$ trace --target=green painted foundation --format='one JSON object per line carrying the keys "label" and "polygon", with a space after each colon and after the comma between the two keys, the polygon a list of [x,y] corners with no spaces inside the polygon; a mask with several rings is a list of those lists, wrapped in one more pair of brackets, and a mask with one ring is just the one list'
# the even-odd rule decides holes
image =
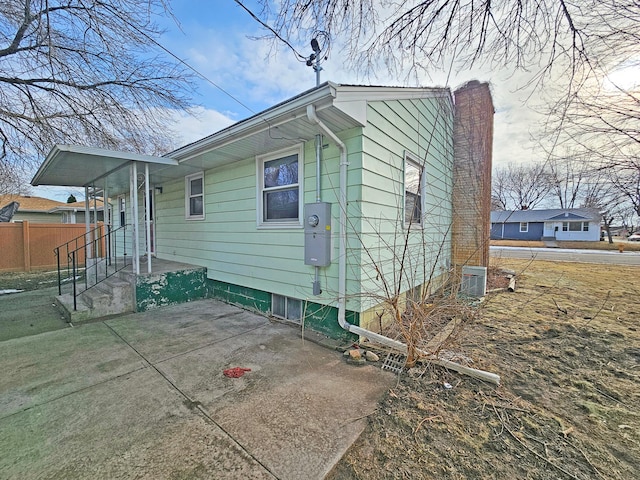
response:
{"label": "green painted foundation", "polygon": [[[272,296],[269,292],[210,279],[207,278],[207,268],[195,268],[158,274],[138,276],[136,280],[136,311],[140,312],[164,306],[174,305],[204,298],[214,298],[245,309],[269,315],[272,310]],[[334,339],[349,341],[357,341],[357,336],[347,332],[338,325],[338,308],[331,306],[323,305],[307,301],[303,306],[304,310],[304,324],[305,328]],[[359,313],[347,310],[346,317],[348,322],[355,325],[359,325]]]}
{"label": "green painted foundation", "polygon": [[140,312],[164,306],[179,304],[207,297],[206,268],[202,267],[149,275],[140,275],[136,277],[136,311]]}
{"label": "green painted foundation", "polygon": [[[272,304],[272,298],[271,293],[251,288],[209,279],[207,283],[209,296],[243,308],[267,314],[271,314]],[[349,341],[356,341],[358,337],[345,331],[338,325],[338,308],[311,302],[304,304],[304,322],[305,328],[325,335],[334,339],[343,339]],[[348,322],[355,325],[359,324],[359,312],[347,311],[346,318]]]}

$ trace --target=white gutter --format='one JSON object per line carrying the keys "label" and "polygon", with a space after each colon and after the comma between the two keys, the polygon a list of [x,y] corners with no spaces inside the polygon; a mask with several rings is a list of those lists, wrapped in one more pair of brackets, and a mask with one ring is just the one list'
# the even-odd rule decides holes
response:
{"label": "white gutter", "polygon": [[[347,201],[347,168],[349,164],[347,160],[347,147],[317,116],[315,106],[312,104],[307,106],[307,117],[312,124],[316,124],[324,134],[333,140],[340,152],[339,175],[339,206],[340,210],[339,225],[340,230],[339,253],[338,300],[338,322],[341,328],[351,333],[364,337],[407,355],[407,346],[403,343],[385,336],[346,322],[346,276],[347,272],[346,257]],[[427,352],[418,349],[418,353],[426,357],[429,361],[447,368],[497,385],[501,382],[499,375],[471,368],[446,360],[440,359]]]}
{"label": "white gutter", "polygon": [[319,105],[330,105],[335,98],[336,85],[328,81],[323,85],[316,87],[273,107],[227,127],[211,135],[166,154],[168,158],[175,159],[182,163],[199,154],[225,145],[229,143],[256,133],[270,129],[283,123],[288,122],[295,118],[296,110],[301,110],[301,117],[304,117],[304,109],[308,104]]}

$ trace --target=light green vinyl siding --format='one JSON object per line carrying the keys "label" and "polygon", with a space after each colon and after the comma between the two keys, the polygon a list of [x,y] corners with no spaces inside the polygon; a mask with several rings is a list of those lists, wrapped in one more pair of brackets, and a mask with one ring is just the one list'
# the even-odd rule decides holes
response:
{"label": "light green vinyl siding", "polygon": [[[450,98],[370,102],[367,110],[368,126],[337,133],[348,150],[347,309],[360,313],[380,301],[381,290],[380,273],[392,281],[397,270],[403,244],[404,156],[406,150],[425,161],[426,187],[425,191],[424,228],[411,233],[406,264],[411,266],[410,280],[402,283],[401,292],[424,282],[433,268],[436,275],[442,274],[450,257],[449,228],[451,219],[452,107]],[[322,201],[332,203],[332,265],[320,269],[322,295],[312,296],[314,268],[304,264],[304,231],[302,227],[269,229],[259,228],[257,224],[257,196],[256,159],[252,157],[204,172],[205,200],[205,220],[185,220],[185,179],[163,184],[163,194],[156,196],[156,212],[157,252],[159,257],[207,267],[208,277],[212,280],[332,306],[336,305],[338,294],[339,212],[339,150],[331,140],[323,137],[321,180]],[[304,203],[315,203],[316,169],[314,140],[304,144]],[[440,258],[436,264],[435,257],[439,252]]]}
{"label": "light green vinyl siding", "polygon": [[[451,196],[453,151],[451,132],[453,119],[451,101],[447,98],[370,102],[367,113],[368,124],[364,131],[364,148],[362,178],[362,219],[360,227],[362,243],[361,259],[362,265],[362,310],[379,303],[381,295],[385,296],[383,285],[385,281],[393,292],[401,293],[428,280],[431,274],[439,275],[446,271],[450,257]],[[413,226],[409,236],[404,224],[404,152],[410,152],[424,167],[424,205],[422,226]]]}
{"label": "light green vinyl siding", "polygon": [[[229,165],[205,171],[205,220],[185,220],[184,179],[163,185],[163,193],[156,196],[156,212],[157,252],[159,257],[207,267],[208,277],[213,280],[238,285],[323,304],[335,305],[337,295],[338,257],[338,224],[339,150],[332,144],[323,150],[322,173],[322,201],[332,202],[333,262],[329,267],[321,268],[322,296],[312,296],[314,268],[304,264],[304,229],[299,226],[288,228],[258,228],[257,220],[256,158],[252,157]],[[312,140],[306,143],[304,149],[304,203],[315,202],[315,148]],[[360,141],[357,130],[341,133],[341,137],[357,155]],[[358,189],[353,189],[350,195],[357,195]]]}

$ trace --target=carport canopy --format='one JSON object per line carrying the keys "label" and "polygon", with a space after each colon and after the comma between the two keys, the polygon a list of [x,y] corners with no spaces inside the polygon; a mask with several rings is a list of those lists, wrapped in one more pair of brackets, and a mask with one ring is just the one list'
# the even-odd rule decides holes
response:
{"label": "carport canopy", "polygon": [[135,162],[146,164],[149,169],[149,184],[158,184],[169,178],[176,178],[176,175],[187,175],[191,172],[175,172],[189,167],[178,168],[178,162],[174,159],[121,151],[116,151],[99,148],[75,145],[56,145],[52,149],[30,183],[35,186],[45,185],[54,186],[85,187],[102,186],[107,181],[110,194],[115,195],[129,191],[129,169],[125,168]]}
{"label": "carport canopy", "polygon": [[[113,196],[129,193],[132,207],[132,227],[131,231],[134,273],[140,274],[139,258],[142,253],[138,239],[138,233],[140,229],[138,214],[138,202],[136,192],[141,174],[147,187],[143,196],[145,237],[146,238],[147,272],[151,274],[151,240],[149,206],[150,196],[149,189],[165,180],[176,178],[182,175],[187,175],[197,169],[189,166],[182,166],[174,159],[121,151],[74,145],[56,145],[52,149],[30,183],[35,186],[45,185],[54,186],[85,187],[85,203],[89,209],[89,196],[101,189],[106,203]],[[89,215],[85,217],[87,233],[89,233]],[[107,211],[104,218],[109,223]]]}

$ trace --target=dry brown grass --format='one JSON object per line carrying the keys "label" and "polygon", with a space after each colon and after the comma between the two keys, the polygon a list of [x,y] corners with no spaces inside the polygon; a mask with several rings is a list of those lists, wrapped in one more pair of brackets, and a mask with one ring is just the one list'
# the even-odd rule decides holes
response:
{"label": "dry brown grass", "polygon": [[399,377],[397,386],[390,390],[376,412],[369,417],[369,426],[331,475],[332,479],[485,479],[622,479],[636,478],[640,467],[640,287],[637,267],[616,267],[585,264],[501,259],[498,267],[512,268],[519,273],[516,293],[497,293],[488,297],[474,323],[467,325],[450,348],[472,359],[472,366],[501,374],[502,384],[497,387],[429,365],[415,368]]}

